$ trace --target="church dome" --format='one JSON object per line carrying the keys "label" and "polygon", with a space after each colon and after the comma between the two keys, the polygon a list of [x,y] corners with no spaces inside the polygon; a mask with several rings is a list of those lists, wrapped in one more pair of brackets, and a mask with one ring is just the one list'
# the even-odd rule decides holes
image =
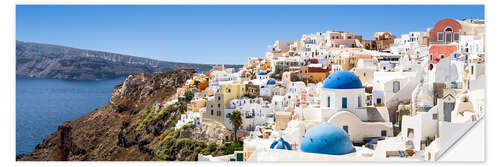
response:
{"label": "church dome", "polygon": [[303,152],[314,153],[328,154],[335,155],[342,155],[350,153],[355,152],[355,150],[352,145],[352,143],[348,135],[344,130],[333,124],[327,123],[314,126],[307,131],[302,139],[302,143],[300,148]]}
{"label": "church dome", "polygon": [[334,89],[355,89],[362,88],[362,84],[358,76],[357,77],[354,73],[347,71],[338,71],[334,73],[329,75],[325,80],[323,86],[323,88]]}
{"label": "church dome", "polygon": [[276,83],[276,81],[272,79],[270,79],[267,81],[267,85],[275,85]]}
{"label": "church dome", "polygon": [[263,71],[261,71],[256,75],[265,75],[267,74]]}
{"label": "church dome", "polygon": [[292,149],[289,143],[285,141],[281,136],[280,138],[272,143],[270,147],[272,149],[279,149],[292,150]]}

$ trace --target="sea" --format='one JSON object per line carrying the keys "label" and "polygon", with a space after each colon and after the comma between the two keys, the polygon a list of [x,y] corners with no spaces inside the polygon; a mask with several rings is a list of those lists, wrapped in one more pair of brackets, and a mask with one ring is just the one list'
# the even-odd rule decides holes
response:
{"label": "sea", "polygon": [[53,79],[29,78],[17,76],[16,79],[16,155],[32,152],[37,144],[41,143],[44,139],[57,130],[58,126],[67,121],[76,119],[90,112],[103,106],[108,103],[111,97],[114,86],[125,80],[126,77],[122,77],[113,79],[99,80],[88,80],[84,81]]}

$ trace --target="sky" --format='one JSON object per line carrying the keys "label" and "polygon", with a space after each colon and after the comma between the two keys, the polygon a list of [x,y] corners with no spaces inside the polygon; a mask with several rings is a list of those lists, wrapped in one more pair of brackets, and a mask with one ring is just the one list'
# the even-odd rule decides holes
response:
{"label": "sky", "polygon": [[416,31],[423,31],[434,26],[437,21],[447,17],[457,19],[471,18],[484,19],[484,5],[478,5],[351,5],[330,5],[326,6],[306,5],[234,6],[227,5],[189,6],[173,5],[152,6],[128,5],[124,6],[116,5],[103,6],[99,5],[74,6],[60,5],[17,5],[16,10],[16,40],[61,45],[77,48],[104,51],[168,61],[211,64],[245,64],[249,57],[264,57],[267,46],[273,44],[275,40],[299,40],[303,34],[321,32],[329,30],[341,30],[361,35],[366,39],[373,39],[374,32],[390,32],[398,37],[406,33]]}

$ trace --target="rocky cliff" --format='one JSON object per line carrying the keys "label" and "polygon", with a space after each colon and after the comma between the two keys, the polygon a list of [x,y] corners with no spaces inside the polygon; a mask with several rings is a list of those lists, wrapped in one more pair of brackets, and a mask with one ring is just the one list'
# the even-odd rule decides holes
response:
{"label": "rocky cliff", "polygon": [[176,88],[181,86],[196,72],[192,69],[178,69],[166,72],[159,72],[152,75],[146,74],[137,74],[129,77],[114,88],[110,102],[106,105],[75,120],[65,122],[58,130],[45,139],[29,154],[17,156],[16,159],[21,161],[52,160],[60,161],[65,160],[196,160],[198,153],[218,155],[222,154],[225,147],[194,138],[184,138],[194,131],[194,128],[187,126],[175,131],[174,127],[181,114],[186,111],[186,102],[179,102],[158,111],[153,107],[155,103],[166,99],[176,93]]}
{"label": "rocky cliff", "polygon": [[[81,80],[113,78],[133,74],[145,73],[152,74],[152,73],[170,70],[178,68],[192,68],[198,71],[209,71],[213,65],[209,64],[194,64],[163,61],[112,53],[81,49],[55,45],[16,41],[16,74],[20,76],[44,78],[71,79]],[[233,67],[238,68],[242,65],[225,65],[228,67]]]}

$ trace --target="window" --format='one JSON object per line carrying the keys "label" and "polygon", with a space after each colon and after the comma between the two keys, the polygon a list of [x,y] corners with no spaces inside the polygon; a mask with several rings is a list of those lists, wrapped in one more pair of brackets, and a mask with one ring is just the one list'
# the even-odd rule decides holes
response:
{"label": "window", "polygon": [[459,34],[460,33],[456,32],[454,34],[454,40],[457,41],[459,40]]}
{"label": "window", "polygon": [[433,114],[433,120],[437,120],[438,118],[438,114]]}
{"label": "window", "polygon": [[327,107],[330,107],[330,102],[331,98],[332,97],[328,96],[327,101]]}
{"label": "window", "polygon": [[398,81],[394,81],[393,84],[393,93],[397,93],[400,89],[400,82]]}
{"label": "window", "polygon": [[438,41],[443,41],[444,35],[443,37],[443,32],[439,32],[438,31],[437,36]]}
{"label": "window", "polygon": [[361,96],[358,96],[358,107],[362,107],[362,103]]}
{"label": "window", "polygon": [[214,112],[212,108],[211,113],[212,116]]}
{"label": "window", "polygon": [[377,98],[376,102],[378,103],[376,104],[381,104],[382,102],[381,103],[381,98]]}
{"label": "window", "polygon": [[348,133],[348,126],[343,126],[343,130],[347,133]]}
{"label": "window", "polygon": [[414,129],[410,128],[408,128],[407,131],[407,138],[412,139],[413,139],[414,135]]}
{"label": "window", "polygon": [[218,104],[218,108],[222,107],[220,106],[222,105]]}
{"label": "window", "polygon": [[444,57],[444,55],[442,53],[440,56],[440,59],[443,59]]}
{"label": "window", "polygon": [[228,89],[228,93],[231,93],[231,89]]}
{"label": "window", "polygon": [[381,136],[385,137],[386,135],[387,137],[387,131],[386,130],[382,130],[381,132]]}
{"label": "window", "polygon": [[342,108],[347,108],[347,98],[346,97],[342,97]]}

